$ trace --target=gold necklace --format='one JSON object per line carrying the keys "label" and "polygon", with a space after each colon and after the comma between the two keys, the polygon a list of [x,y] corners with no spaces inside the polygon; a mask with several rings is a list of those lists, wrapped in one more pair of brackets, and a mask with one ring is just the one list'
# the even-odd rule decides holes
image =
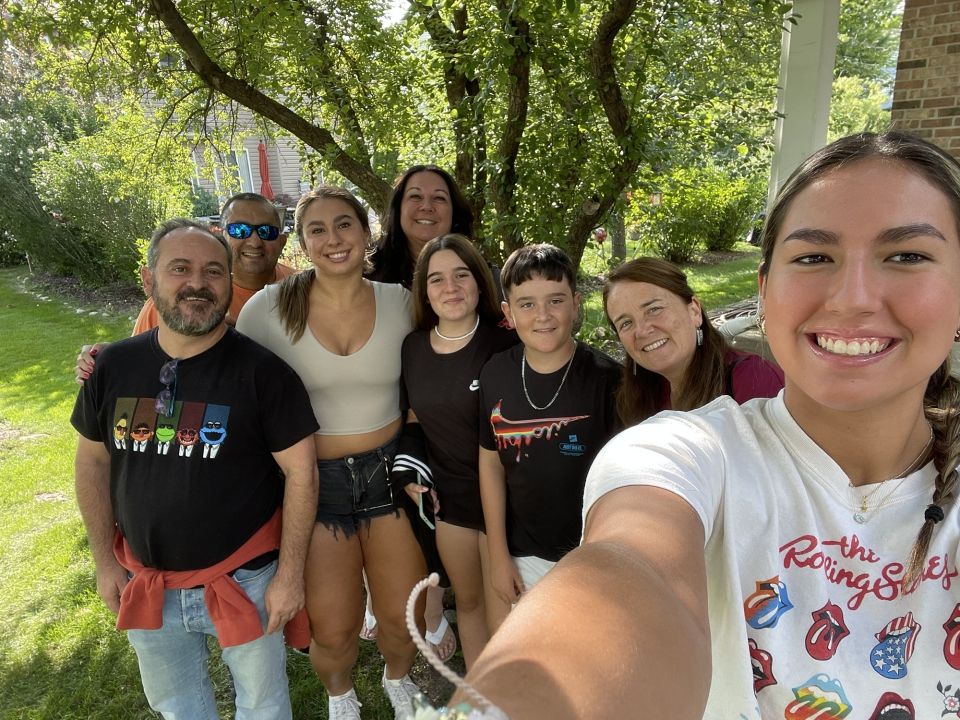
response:
{"label": "gold necklace", "polygon": [[[886,479],[877,484],[870,492],[859,498],[859,508],[854,508],[853,520],[861,524],[865,524],[886,504],[889,499],[900,487],[909,475],[922,465],[934,441],[934,434],[931,426],[930,436],[920,453],[905,469],[896,475]],[[900,479],[900,482],[884,495],[871,511],[869,507],[869,501],[886,483],[894,479]],[[851,491],[856,487],[851,483],[847,484]]]}

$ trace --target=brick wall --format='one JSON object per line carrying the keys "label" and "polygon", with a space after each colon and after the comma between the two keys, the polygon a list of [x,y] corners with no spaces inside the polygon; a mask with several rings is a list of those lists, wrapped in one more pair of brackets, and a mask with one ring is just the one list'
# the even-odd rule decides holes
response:
{"label": "brick wall", "polygon": [[891,115],[892,127],[910,131],[933,142],[960,158],[960,0],[906,0],[905,4]]}

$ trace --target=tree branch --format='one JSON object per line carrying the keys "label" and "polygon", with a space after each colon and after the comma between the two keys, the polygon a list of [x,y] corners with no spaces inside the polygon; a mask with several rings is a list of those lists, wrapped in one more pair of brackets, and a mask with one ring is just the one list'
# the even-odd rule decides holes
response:
{"label": "tree branch", "polygon": [[150,0],[151,11],[161,22],[186,55],[189,66],[205,84],[277,124],[325,155],[332,167],[358,186],[365,198],[376,212],[383,213],[390,191],[390,185],[374,173],[370,167],[359,162],[340,146],[329,131],[312,124],[280,103],[264,94],[245,81],[231,76],[209,57],[196,36],[183,19],[173,0]]}
{"label": "tree branch", "polygon": [[[532,42],[528,20],[518,14],[518,3],[499,0],[499,9],[506,17],[507,42],[512,49],[511,60],[507,68],[509,86],[506,121],[498,149],[499,171],[492,186],[495,207],[501,218],[512,220],[518,216],[516,201],[517,169],[517,158],[527,121],[530,87],[530,49]],[[522,245],[522,239],[516,224],[512,222],[512,227],[505,239],[508,252]]]}
{"label": "tree branch", "polygon": [[632,123],[630,110],[624,101],[622,90],[617,78],[613,50],[617,36],[637,8],[638,0],[614,0],[599,22],[590,50],[590,66],[597,94],[615,139],[621,150],[620,158],[611,168],[610,172],[593,197],[587,198],[575,209],[568,232],[567,243],[572,255],[579,260],[591,229],[610,211],[622,191],[634,176],[643,157],[643,134]]}

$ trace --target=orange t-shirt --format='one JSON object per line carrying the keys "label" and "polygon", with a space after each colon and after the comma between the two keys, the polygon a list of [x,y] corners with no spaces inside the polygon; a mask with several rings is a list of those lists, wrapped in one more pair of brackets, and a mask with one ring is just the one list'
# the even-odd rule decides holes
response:
{"label": "orange t-shirt", "polygon": [[[148,297],[145,302],[135,322],[132,335],[136,335],[151,329],[159,325],[159,317],[153,299]],[[246,303],[257,291],[246,288],[233,284],[233,291],[232,300],[228,312],[228,322],[233,325],[241,309]],[[270,284],[277,282],[288,276],[296,274],[296,270],[279,263],[275,266],[275,276]]]}

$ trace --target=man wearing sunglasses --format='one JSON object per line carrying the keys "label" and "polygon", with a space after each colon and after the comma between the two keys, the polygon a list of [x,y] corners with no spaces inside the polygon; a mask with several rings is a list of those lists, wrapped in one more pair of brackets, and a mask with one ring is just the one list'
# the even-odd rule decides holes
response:
{"label": "man wearing sunglasses", "polygon": [[278,357],[225,323],[231,292],[230,272],[233,255],[224,239],[192,220],[176,219],[163,224],[152,236],[142,280],[159,314],[159,327],[105,347],[78,396],[71,421],[80,435],[75,459],[76,495],[95,562],[97,589],[137,653],[143,687],[150,706],[167,718],[214,720],[218,715],[207,668],[207,636],[217,637],[234,683],[238,716],[280,720],[291,719],[282,628],[300,630],[289,637],[297,648],[310,642],[304,607],[304,562],[315,519],[318,483],[313,434],[318,427],[306,390],[296,373]]}
{"label": "man wearing sunglasses", "polygon": [[[260,289],[295,273],[294,269],[278,262],[287,240],[283,222],[283,209],[276,206],[260,194],[243,192],[231,197],[225,202],[221,211],[221,230],[233,254],[233,297],[227,316],[228,324],[233,325],[244,304]],[[134,334],[157,326],[157,311],[149,297],[135,322]]]}
{"label": "man wearing sunglasses", "polygon": [[[221,231],[233,254],[232,297],[225,321],[232,326],[244,304],[260,289],[295,273],[294,269],[278,262],[287,240],[283,225],[283,211],[260,194],[244,192],[232,196],[224,203],[221,213]],[[93,370],[95,356],[107,343],[83,346],[76,360],[76,380],[81,385]],[[139,334],[159,325],[159,316],[153,299],[148,297],[135,322],[133,334]]]}

